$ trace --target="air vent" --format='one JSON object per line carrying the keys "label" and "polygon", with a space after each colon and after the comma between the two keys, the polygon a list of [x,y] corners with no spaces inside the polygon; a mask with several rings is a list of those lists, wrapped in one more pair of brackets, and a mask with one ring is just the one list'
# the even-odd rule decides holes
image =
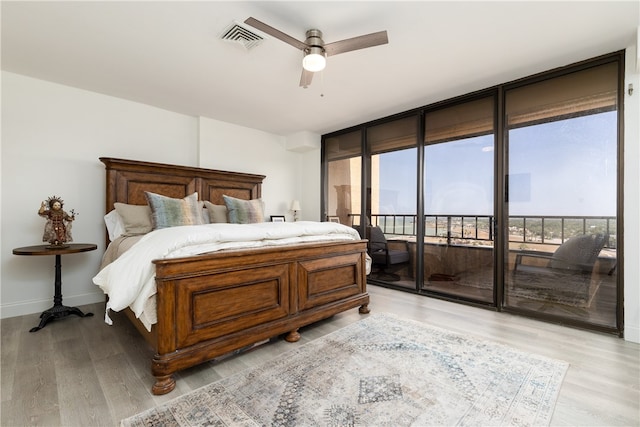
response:
{"label": "air vent", "polygon": [[234,22],[222,32],[221,37],[222,40],[239,43],[246,49],[248,50],[260,44],[264,39],[264,38],[251,30],[235,22]]}

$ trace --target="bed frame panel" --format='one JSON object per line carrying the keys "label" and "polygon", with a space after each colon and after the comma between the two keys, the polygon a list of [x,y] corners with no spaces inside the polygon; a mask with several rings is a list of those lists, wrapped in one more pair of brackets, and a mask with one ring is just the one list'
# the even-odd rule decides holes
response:
{"label": "bed frame panel", "polygon": [[[366,290],[366,241],[328,242],[283,247],[228,251],[197,256],[154,261],[156,269],[158,323],[148,332],[128,309],[126,314],[156,351],[150,366],[157,382],[152,387],[153,394],[166,394],[175,388],[174,373],[225,354],[283,334],[287,341],[294,342],[300,338],[298,328],[358,306],[360,313],[368,313],[369,296]],[[122,159],[100,158],[106,168],[106,212],[110,211],[115,203],[146,204],[145,190],[179,199],[197,191],[201,200],[208,200],[215,204],[224,204],[222,194],[245,199],[261,198],[262,175],[231,172]]]}

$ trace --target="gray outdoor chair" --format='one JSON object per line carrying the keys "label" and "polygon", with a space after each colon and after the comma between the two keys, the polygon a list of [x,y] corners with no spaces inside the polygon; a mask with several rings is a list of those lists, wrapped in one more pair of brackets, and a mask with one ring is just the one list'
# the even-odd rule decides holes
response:
{"label": "gray outdoor chair", "polygon": [[564,298],[574,300],[578,298],[585,301],[590,299],[592,276],[595,263],[601,251],[608,240],[608,235],[604,234],[574,236],[566,241],[552,254],[532,252],[517,253],[512,274],[512,289],[526,289],[537,292],[538,296],[547,295],[557,300]]}

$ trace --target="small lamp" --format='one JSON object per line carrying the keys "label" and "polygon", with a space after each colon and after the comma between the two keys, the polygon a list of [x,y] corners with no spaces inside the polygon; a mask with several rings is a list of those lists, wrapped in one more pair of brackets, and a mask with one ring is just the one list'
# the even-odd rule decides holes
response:
{"label": "small lamp", "polygon": [[291,205],[291,209],[293,212],[293,216],[294,222],[298,220],[298,216],[297,212],[301,210],[299,201],[297,200],[293,200]]}

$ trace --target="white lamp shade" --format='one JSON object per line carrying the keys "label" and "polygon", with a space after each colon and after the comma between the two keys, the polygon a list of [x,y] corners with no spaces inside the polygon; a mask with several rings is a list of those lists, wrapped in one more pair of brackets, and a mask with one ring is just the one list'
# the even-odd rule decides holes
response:
{"label": "white lamp shade", "polygon": [[312,47],[310,53],[304,56],[303,61],[303,68],[308,71],[312,72],[316,72],[320,71],[324,69],[326,65],[326,58],[321,48]]}
{"label": "white lamp shade", "polygon": [[291,210],[293,211],[297,211],[301,210],[299,201],[294,199],[291,205]]}

